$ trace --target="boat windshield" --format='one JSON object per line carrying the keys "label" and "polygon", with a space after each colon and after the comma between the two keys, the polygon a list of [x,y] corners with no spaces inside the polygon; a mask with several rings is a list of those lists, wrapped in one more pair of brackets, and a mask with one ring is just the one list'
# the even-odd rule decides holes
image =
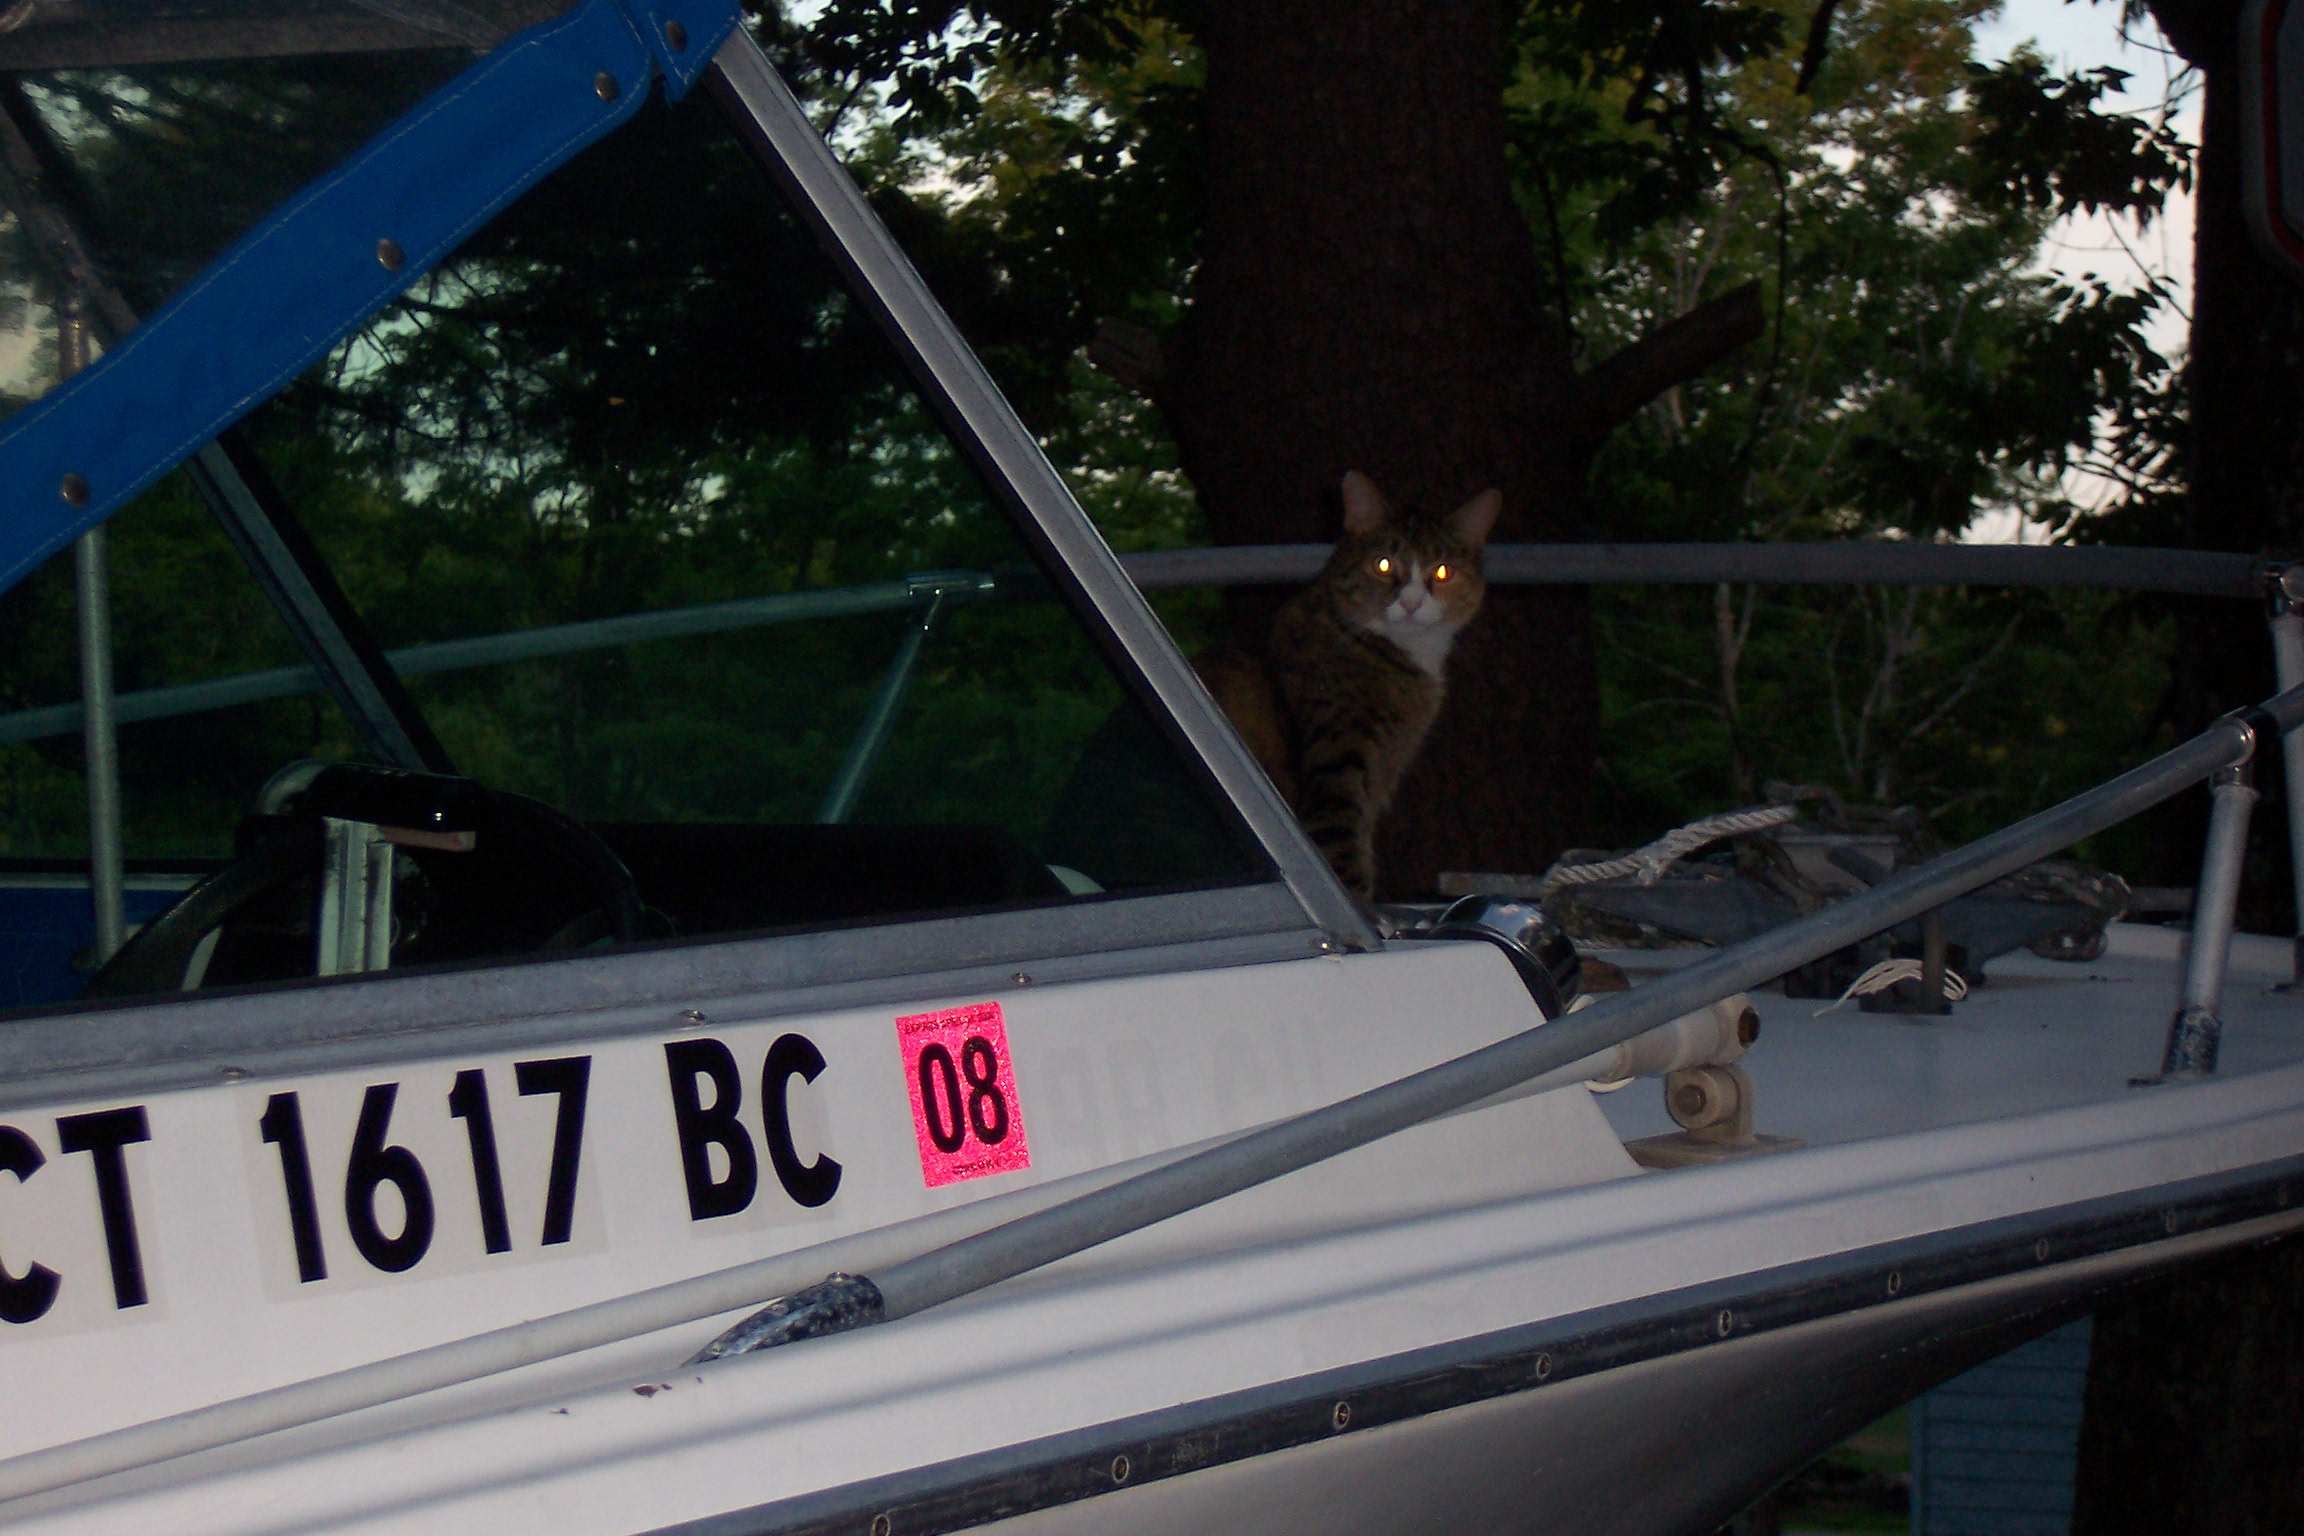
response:
{"label": "boat windshield", "polygon": [[[60,554],[0,599],[0,902],[0,1007],[202,989],[356,971],[579,952],[605,945],[1030,905],[1270,878],[1228,806],[1075,615],[707,92],[662,100],[547,178],[241,424],[250,474],[304,530],[405,686],[431,746],[421,777],[363,767],[362,733],[324,689],[181,470],[109,521],[129,924],[145,926],[110,963],[91,952],[73,553]],[[11,116],[44,128],[103,189],[70,209],[101,277],[148,305],[318,157],[470,54],[422,50],[188,69],[89,71],[9,80]],[[13,273],[18,367],[55,353],[52,281],[29,250]],[[253,156],[249,90],[261,89],[263,144],[291,146],[283,162]],[[367,82],[349,97],[319,87],[327,78]],[[163,99],[173,127],[146,131]]]}

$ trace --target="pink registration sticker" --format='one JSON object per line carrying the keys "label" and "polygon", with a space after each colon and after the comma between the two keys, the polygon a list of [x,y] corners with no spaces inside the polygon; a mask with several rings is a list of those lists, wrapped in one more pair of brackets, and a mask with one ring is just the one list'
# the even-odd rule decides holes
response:
{"label": "pink registration sticker", "polygon": [[1030,1167],[1030,1158],[1021,1104],[1012,1069],[1000,1003],[986,1002],[943,1011],[896,1018],[895,1024],[906,1075],[925,1184],[930,1188]]}

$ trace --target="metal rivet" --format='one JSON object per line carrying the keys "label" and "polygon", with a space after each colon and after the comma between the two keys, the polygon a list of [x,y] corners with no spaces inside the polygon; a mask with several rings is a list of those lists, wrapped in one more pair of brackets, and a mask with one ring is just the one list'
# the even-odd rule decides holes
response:
{"label": "metal rivet", "polygon": [[1734,1317],[1731,1309],[1723,1308],[1718,1312],[1715,1322],[1718,1335],[1724,1338],[1731,1334],[1734,1324]]}
{"label": "metal rivet", "polygon": [[217,1072],[218,1077],[225,1081],[234,1082],[246,1079],[249,1075],[247,1070],[237,1066],[227,1065],[219,1068]]}
{"label": "metal rivet", "polygon": [[890,1536],[892,1529],[892,1519],[886,1512],[875,1515],[871,1524],[871,1536]]}
{"label": "metal rivet", "polygon": [[1900,1294],[1903,1284],[1902,1277],[1900,1271],[1891,1271],[1887,1278],[1886,1285],[1887,1295],[1894,1297]]}
{"label": "metal rivet", "polygon": [[681,22],[676,19],[668,19],[663,24],[662,33],[667,46],[675,52],[684,50],[688,44],[687,32]]}
{"label": "metal rivet", "polygon": [[1027,972],[1019,971],[1012,975],[1011,982],[1017,985],[1027,985],[1032,982],[1032,978]]}
{"label": "metal rivet", "polygon": [[1347,1401],[1338,1401],[1332,1409],[1331,1420],[1333,1430],[1342,1431],[1348,1426],[1351,1418],[1351,1408]]}
{"label": "metal rivet", "polygon": [[681,1010],[678,1017],[687,1022],[700,1024],[708,1021],[702,1010],[692,1009]]}
{"label": "metal rivet", "polygon": [[594,82],[595,92],[603,102],[613,102],[621,95],[621,87],[612,74],[602,71],[596,75]]}
{"label": "metal rivet", "polygon": [[2035,1260],[2044,1261],[2049,1257],[2050,1247],[2048,1238],[2044,1236],[2037,1240],[2034,1247]]}
{"label": "metal rivet", "polygon": [[1110,1470],[1112,1481],[1116,1484],[1124,1484],[1131,1474],[1132,1467],[1128,1455],[1122,1454],[1113,1459]]}
{"label": "metal rivet", "polygon": [[75,508],[85,507],[91,499],[90,485],[85,478],[77,473],[67,473],[61,479],[59,489],[62,499],[69,505]]}
{"label": "metal rivet", "polygon": [[1548,1353],[1540,1353],[1536,1358],[1534,1364],[1534,1371],[1535,1379],[1540,1382],[1547,1380],[1553,1371],[1553,1359]]}
{"label": "metal rivet", "polygon": [[395,241],[389,238],[381,238],[376,245],[376,257],[380,265],[388,271],[396,272],[401,270],[405,263],[405,255],[401,246]]}

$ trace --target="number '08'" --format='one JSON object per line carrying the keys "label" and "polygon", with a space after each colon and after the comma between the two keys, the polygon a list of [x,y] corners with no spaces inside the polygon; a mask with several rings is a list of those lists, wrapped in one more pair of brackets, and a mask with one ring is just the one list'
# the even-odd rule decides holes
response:
{"label": "number '08'", "polygon": [[998,1086],[999,1059],[991,1043],[981,1035],[970,1035],[962,1044],[958,1063],[943,1043],[930,1043],[918,1054],[917,1068],[922,1108],[933,1145],[946,1154],[958,1153],[971,1132],[981,1145],[996,1146],[1007,1138],[1010,1120],[1008,1105]]}
{"label": "number '08'", "polygon": [[[391,1124],[401,1096],[397,1082],[367,1086],[343,1169],[343,1215],[355,1249],[368,1266],[386,1273],[404,1273],[424,1259],[435,1237],[436,1217],[431,1178],[412,1149],[391,1141]],[[516,1062],[513,1081],[520,1096],[554,1095],[557,1108],[545,1199],[536,1228],[540,1247],[571,1240],[589,1079],[589,1056]],[[319,1197],[299,1094],[291,1090],[271,1094],[257,1123],[262,1141],[276,1148],[299,1280],[305,1284],[326,1279],[330,1271],[320,1221]],[[457,1073],[446,1099],[447,1113],[464,1125],[483,1249],[493,1255],[514,1247],[486,1073],[474,1067]],[[391,1185],[401,1212],[396,1230],[388,1232],[378,1196]]]}

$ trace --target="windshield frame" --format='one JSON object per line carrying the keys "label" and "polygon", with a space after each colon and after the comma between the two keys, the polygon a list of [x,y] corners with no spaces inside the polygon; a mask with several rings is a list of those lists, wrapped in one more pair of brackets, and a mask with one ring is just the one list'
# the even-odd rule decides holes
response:
{"label": "windshield frame", "polygon": [[898,353],[905,370],[1118,676],[1238,823],[1274,878],[1061,905],[877,921],[760,936],[708,937],[575,957],[523,957],[422,971],[276,983],[250,989],[25,1010],[23,1023],[72,1018],[71,1028],[0,1031],[0,1103],[86,1091],[177,1086],[439,1049],[438,1032],[457,1031],[460,1047],[663,1028],[710,1013],[751,1017],[1069,979],[1279,960],[1382,946],[1373,922],[1342,888],[1214,704],[1139,591],[752,38],[736,27],[716,51],[703,82]]}

